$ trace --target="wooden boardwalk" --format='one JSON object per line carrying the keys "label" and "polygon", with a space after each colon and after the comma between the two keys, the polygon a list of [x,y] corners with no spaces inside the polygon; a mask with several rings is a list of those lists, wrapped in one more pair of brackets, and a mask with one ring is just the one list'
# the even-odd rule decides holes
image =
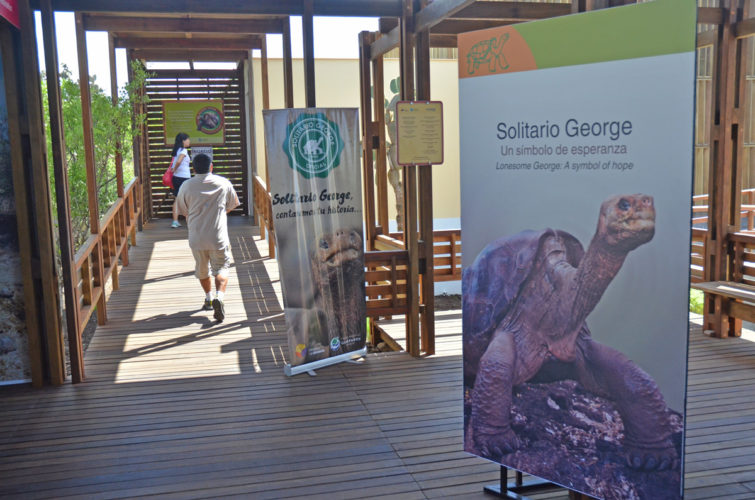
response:
{"label": "wooden boardwalk", "polygon": [[[164,219],[148,225],[131,252],[131,264],[121,275],[121,289],[109,299],[109,324],[99,328],[86,354],[86,383],[38,390],[22,387],[0,387],[0,498],[217,498],[227,496],[250,498],[484,498],[482,486],[497,481],[498,467],[462,452],[460,311],[438,312],[437,356],[416,360],[402,353],[371,355],[362,364],[341,364],[320,370],[314,378],[304,375],[288,378],[283,375],[286,342],[276,262],[262,257],[268,250],[244,218],[233,218],[232,233],[234,265],[226,301],[227,321],[217,325],[208,312],[199,311],[203,295],[192,273],[193,262],[185,240],[185,229],[171,230]],[[696,330],[692,333],[688,403],[686,499],[753,499],[755,493],[755,344],[745,339],[711,340]],[[531,498],[568,498],[562,490]]]}

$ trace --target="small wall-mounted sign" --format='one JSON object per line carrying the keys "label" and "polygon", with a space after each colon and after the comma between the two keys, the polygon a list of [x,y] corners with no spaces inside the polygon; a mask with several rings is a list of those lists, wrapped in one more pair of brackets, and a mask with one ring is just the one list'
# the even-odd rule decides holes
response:
{"label": "small wall-mounted sign", "polygon": [[397,135],[397,148],[398,164],[403,165],[418,165],[439,164],[443,163],[443,112],[442,101],[398,101],[396,111]]}

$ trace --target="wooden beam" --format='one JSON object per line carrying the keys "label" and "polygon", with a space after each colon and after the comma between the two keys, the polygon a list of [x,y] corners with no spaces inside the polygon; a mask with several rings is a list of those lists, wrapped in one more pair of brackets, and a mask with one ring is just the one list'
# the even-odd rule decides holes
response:
{"label": "wooden beam", "polygon": [[749,18],[736,23],[734,26],[734,33],[737,38],[742,38],[750,36],[755,34],[755,18]]}
{"label": "wooden beam", "polygon": [[443,20],[452,16],[459,11],[475,3],[475,0],[435,0],[415,14],[415,21],[414,32],[416,33],[428,30]]}
{"label": "wooden beam", "polygon": [[123,33],[133,32],[192,33],[235,34],[251,34],[282,33],[283,25],[283,18],[265,19],[217,18],[196,18],[187,16],[174,18],[102,15],[83,14],[84,29],[88,31],[105,31]]}
{"label": "wooden beam", "polygon": [[434,48],[456,48],[458,44],[457,40],[457,36],[454,34],[436,34],[430,33],[430,46]]}
{"label": "wooden beam", "polygon": [[292,57],[291,38],[290,23],[288,19],[284,20],[283,45],[283,65],[284,87],[284,92],[285,108],[294,108],[293,77],[293,68]]}
{"label": "wooden beam", "polygon": [[116,48],[139,49],[192,49],[232,51],[244,51],[252,49],[261,49],[261,42],[259,36],[251,36],[228,38],[217,37],[207,38],[172,38],[150,37],[137,37],[125,35],[117,35],[113,37]]}
{"label": "wooden beam", "polygon": [[305,88],[305,99],[306,107],[311,108],[316,107],[315,68],[314,45],[313,18],[314,5],[314,0],[303,0],[304,8],[305,11],[302,17],[303,45],[303,49]]}
{"label": "wooden beam", "polygon": [[247,57],[249,51],[243,50],[224,51],[222,50],[202,50],[180,49],[133,49],[134,57],[148,61],[196,61],[227,62],[235,62],[243,60]]}
{"label": "wooden beam", "polygon": [[370,49],[370,56],[373,60],[384,55],[396,47],[400,45],[401,29],[399,25],[387,34],[384,34],[371,44]]}
{"label": "wooden beam", "polygon": [[571,4],[516,2],[507,1],[501,2],[485,0],[478,0],[468,6],[463,8],[450,17],[461,19],[474,20],[484,20],[499,19],[515,21],[541,19],[566,15],[573,13]]}
{"label": "wooden beam", "polygon": [[701,32],[697,34],[696,47],[699,48],[706,46],[714,45],[716,43],[718,36],[717,30],[706,30],[708,31]]}
{"label": "wooden beam", "polygon": [[466,32],[479,30],[508,25],[520,22],[523,20],[501,20],[499,19],[485,20],[446,19],[435,26],[431,32],[435,34],[454,35]]}
{"label": "wooden beam", "polygon": [[[90,232],[100,239],[101,231],[99,220],[99,214],[97,180],[94,152],[93,126],[89,80],[88,56],[86,42],[86,36],[83,26],[81,14],[76,14],[75,18],[77,50],[79,73],[79,84],[81,96],[83,139],[85,154]],[[106,303],[103,251],[101,241],[93,253],[95,286],[101,287],[102,292],[96,306],[99,325],[107,323]]]}
{"label": "wooden beam", "polygon": [[[53,6],[56,11],[148,13],[171,13],[180,12],[194,14],[240,14],[263,15],[303,15],[304,11],[301,0],[245,0],[241,3],[237,0],[215,0],[211,1],[201,0],[130,0],[123,2],[115,2],[99,0],[53,0]],[[401,14],[400,0],[329,0],[316,2],[314,16],[397,17]],[[32,8],[38,8],[40,0],[31,0]]]}
{"label": "wooden beam", "polygon": [[74,246],[72,234],[70,192],[65,146],[62,105],[59,82],[56,30],[50,0],[43,0],[41,8],[42,32],[45,49],[45,57],[50,125],[53,167],[58,218],[59,240],[63,278],[70,359],[71,363],[71,372],[74,383],[82,382],[84,378],[83,347],[78,333],[81,327],[76,298],[76,287],[74,283]]}
{"label": "wooden beam", "polygon": [[723,8],[717,7],[699,7],[698,9],[697,24],[720,24],[724,22],[725,16],[725,12]]}

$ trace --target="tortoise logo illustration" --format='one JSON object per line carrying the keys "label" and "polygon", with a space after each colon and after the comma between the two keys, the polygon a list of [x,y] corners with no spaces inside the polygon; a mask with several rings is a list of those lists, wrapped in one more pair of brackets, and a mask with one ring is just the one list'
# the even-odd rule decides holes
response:
{"label": "tortoise logo illustration", "polygon": [[488,64],[488,68],[491,73],[508,69],[509,65],[503,52],[504,46],[509,38],[509,33],[504,33],[498,38],[494,37],[486,40],[483,40],[473,45],[467,53],[467,70],[470,75],[474,74],[480,66],[486,63]]}
{"label": "tortoise logo illustration", "polygon": [[283,146],[284,151],[288,157],[290,166],[308,179],[314,176],[324,178],[328,176],[329,172],[340,164],[340,156],[344,147],[344,143],[340,135],[338,125],[330,120],[322,113],[299,115],[296,120],[288,125]]}
{"label": "tortoise logo illustration", "polygon": [[195,121],[196,122],[197,130],[205,134],[212,135],[217,133],[222,129],[224,122],[223,112],[214,106],[208,106],[203,108],[197,113]]}

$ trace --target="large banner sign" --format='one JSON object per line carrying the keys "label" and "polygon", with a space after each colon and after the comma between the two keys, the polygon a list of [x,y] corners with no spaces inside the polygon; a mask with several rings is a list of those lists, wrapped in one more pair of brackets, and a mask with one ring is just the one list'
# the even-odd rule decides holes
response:
{"label": "large banner sign", "polygon": [[460,119],[462,176],[463,308],[465,451],[598,498],[675,499],[682,496],[684,411],[687,361],[689,253],[692,175],[696,2],[685,0],[658,1],[459,35]]}
{"label": "large banner sign", "polygon": [[365,354],[366,326],[361,184],[357,109],[310,108],[263,111],[278,259],[288,333],[289,357],[286,373],[291,375]]}
{"label": "large banner sign", "polygon": [[212,100],[197,100],[163,101],[164,131],[165,145],[172,146],[178,133],[184,132],[190,136],[192,145],[223,145],[225,141],[225,118],[222,98]]}
{"label": "large banner sign", "polygon": [[30,381],[31,377],[28,336],[26,329],[23,286],[21,271],[21,261],[18,245],[17,224],[13,182],[8,118],[4,80],[3,62],[0,57],[0,319],[0,381],[0,385]]}

